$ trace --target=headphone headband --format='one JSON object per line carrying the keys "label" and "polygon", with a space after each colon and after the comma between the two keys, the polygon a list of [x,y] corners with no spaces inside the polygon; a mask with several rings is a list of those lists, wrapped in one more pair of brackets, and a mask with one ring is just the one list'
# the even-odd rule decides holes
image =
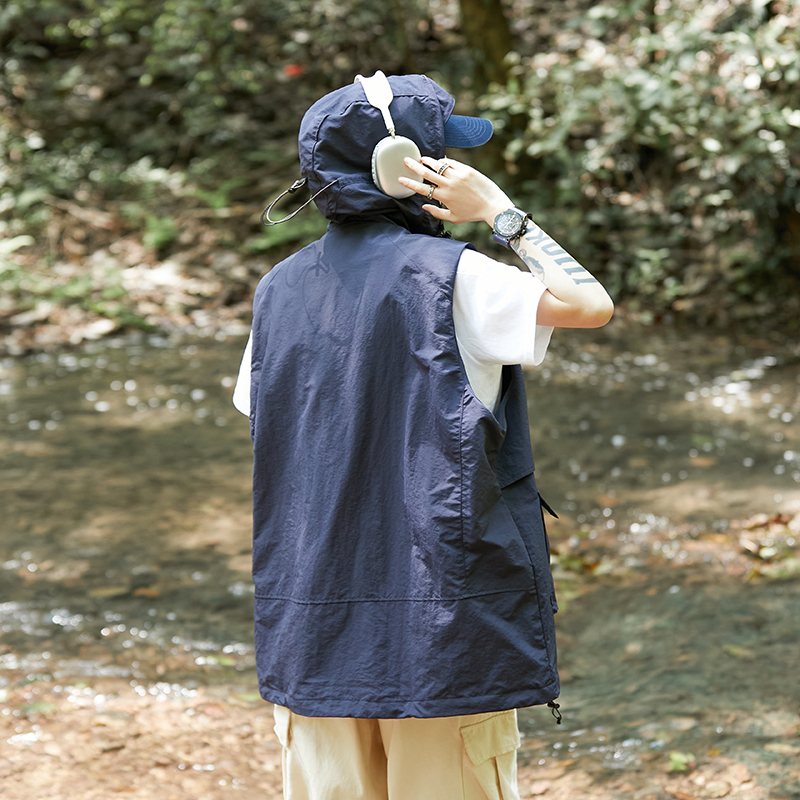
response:
{"label": "headphone headband", "polygon": [[372,77],[365,77],[360,74],[356,76],[354,83],[360,83],[364,89],[367,100],[374,107],[381,111],[384,122],[391,137],[395,139],[396,131],[389,109],[390,104],[393,100],[393,93],[388,79],[381,70],[377,70]]}

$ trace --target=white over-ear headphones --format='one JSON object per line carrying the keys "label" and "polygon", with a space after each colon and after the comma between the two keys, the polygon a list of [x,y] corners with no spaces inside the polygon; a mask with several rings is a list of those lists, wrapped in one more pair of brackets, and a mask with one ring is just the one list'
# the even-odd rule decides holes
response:
{"label": "white over-ear headphones", "polygon": [[378,189],[397,200],[413,196],[414,191],[403,186],[398,181],[399,177],[404,176],[410,179],[419,180],[419,176],[405,166],[403,160],[406,156],[415,160],[420,160],[420,152],[417,145],[410,139],[395,134],[395,127],[389,109],[394,96],[388,80],[383,72],[379,70],[371,77],[357,76],[354,81],[362,85],[369,103],[381,111],[389,135],[378,142],[373,151],[371,163],[373,180]]}

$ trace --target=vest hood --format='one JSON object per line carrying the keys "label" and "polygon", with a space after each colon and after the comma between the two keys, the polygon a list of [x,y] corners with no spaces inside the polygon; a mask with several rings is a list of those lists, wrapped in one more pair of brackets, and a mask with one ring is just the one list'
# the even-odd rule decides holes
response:
{"label": "vest hood", "polygon": [[[312,195],[334,180],[339,180],[315,199],[318,208],[329,221],[341,223],[353,218],[386,217],[415,233],[437,234],[441,223],[422,209],[425,199],[419,195],[399,200],[384,194],[372,182],[371,159],[375,144],[388,135],[380,110],[370,105],[361,84],[350,84],[326,95],[311,106],[301,121],[298,144],[302,175],[306,178]],[[398,134],[414,141],[422,154],[438,159],[444,157],[445,149],[444,125],[452,113],[455,99],[425,75],[389,76],[394,98],[389,108]]]}

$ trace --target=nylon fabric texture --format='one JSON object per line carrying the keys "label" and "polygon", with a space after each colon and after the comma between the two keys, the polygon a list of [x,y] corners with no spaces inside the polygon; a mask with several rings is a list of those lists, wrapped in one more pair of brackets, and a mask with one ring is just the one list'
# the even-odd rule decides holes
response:
{"label": "nylon fabric texture", "polygon": [[455,272],[464,243],[414,234],[387,221],[334,225],[324,238],[274,268],[258,287],[254,307],[251,418],[254,435],[254,563],[257,665],[262,696],[306,716],[419,717],[462,715],[545,703],[558,694],[551,599],[552,583],[530,445],[524,384],[520,367],[505,367],[501,400],[494,414],[474,396],[459,357],[451,315]]}

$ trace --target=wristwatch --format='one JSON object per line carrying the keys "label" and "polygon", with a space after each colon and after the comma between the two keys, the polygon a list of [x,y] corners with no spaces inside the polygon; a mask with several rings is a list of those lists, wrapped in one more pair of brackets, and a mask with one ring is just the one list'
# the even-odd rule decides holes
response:
{"label": "wristwatch", "polygon": [[516,207],[513,207],[497,215],[494,220],[493,229],[493,237],[495,241],[506,247],[510,247],[511,241],[523,235],[527,227],[528,221],[532,219],[532,215]]}

